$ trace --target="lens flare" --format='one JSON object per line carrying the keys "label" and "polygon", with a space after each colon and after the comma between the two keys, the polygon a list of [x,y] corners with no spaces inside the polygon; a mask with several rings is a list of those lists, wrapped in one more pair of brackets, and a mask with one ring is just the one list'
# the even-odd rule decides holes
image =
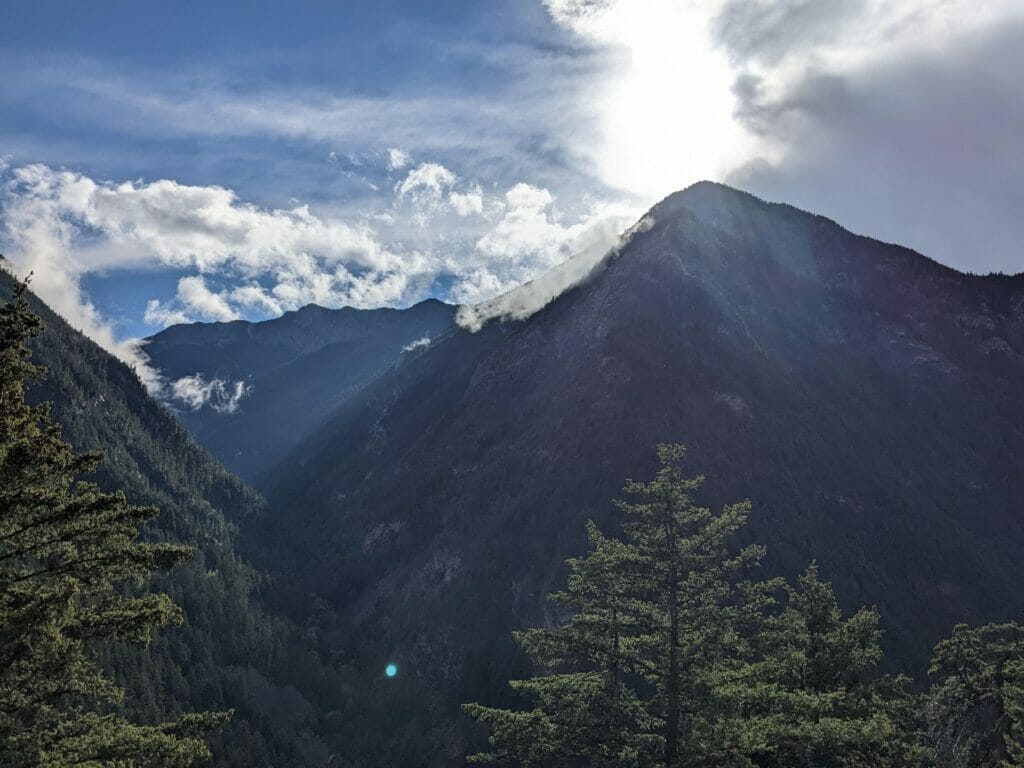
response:
{"label": "lens flare", "polygon": [[398,672],[398,667],[393,663],[389,663],[385,668],[385,673],[387,677],[392,678],[396,676]]}

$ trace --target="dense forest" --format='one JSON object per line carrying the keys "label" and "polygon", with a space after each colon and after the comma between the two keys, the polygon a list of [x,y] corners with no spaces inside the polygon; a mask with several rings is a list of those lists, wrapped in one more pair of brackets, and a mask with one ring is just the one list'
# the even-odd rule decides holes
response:
{"label": "dense forest", "polygon": [[[33,314],[42,318],[42,331],[28,342],[34,362],[43,367],[24,381],[29,403],[52,403],[53,421],[60,425],[61,436],[79,452],[103,454],[102,462],[90,465],[85,477],[107,492],[122,491],[131,503],[159,508],[161,514],[140,526],[146,540],[188,545],[193,555],[169,572],[156,572],[146,580],[146,591],[167,594],[184,617],[184,625],[155,631],[146,648],[123,642],[103,643],[92,651],[125,692],[124,710],[135,714],[140,722],[160,723],[193,711],[235,711],[229,722],[210,737],[214,766],[306,766],[323,764],[330,754],[321,722],[347,700],[330,666],[321,662],[308,639],[308,630],[265,608],[266,594],[275,587],[243,557],[240,528],[266,512],[263,500],[193,442],[173,416],[151,399],[132,370],[69,326],[28,292],[25,297]],[[0,300],[7,302],[18,286],[8,273],[0,271]],[[4,336],[4,354],[16,356],[17,338]]]}

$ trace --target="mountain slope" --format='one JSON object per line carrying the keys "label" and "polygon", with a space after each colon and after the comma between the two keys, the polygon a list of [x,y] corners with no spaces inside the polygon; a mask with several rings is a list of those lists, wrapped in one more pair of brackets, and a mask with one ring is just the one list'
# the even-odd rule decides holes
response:
{"label": "mountain slope", "polygon": [[249,480],[274,463],[319,426],[326,417],[402,353],[403,347],[436,337],[451,324],[454,308],[433,299],[406,309],[357,310],[352,308],[333,310],[311,305],[276,319],[257,323],[243,321],[172,326],[148,339],[145,350],[155,368],[176,385],[178,393],[195,397],[191,405],[177,403],[180,418],[197,440],[240,476]]}
{"label": "mountain slope", "polygon": [[[705,499],[714,505],[748,496],[755,504],[749,535],[769,545],[769,565],[791,575],[815,557],[846,605],[878,604],[893,664],[919,673],[932,646],[955,622],[1020,617],[1024,540],[1024,402],[1019,395],[1024,369],[1024,277],[961,275],[909,250],[851,234],[829,220],[703,182],[661,202],[632,237],[587,280],[523,323],[491,323],[476,335],[457,329],[410,355],[340,408],[334,418],[265,478],[262,487],[278,512],[259,535],[278,544],[275,558],[291,572],[297,596],[309,589],[334,610],[340,658],[369,677],[389,652],[406,672],[393,693],[400,723],[361,746],[384,764],[437,765],[458,753],[457,702],[500,697],[500,681],[523,669],[506,638],[510,628],[552,619],[543,596],[563,578],[563,558],[582,551],[587,517],[613,530],[619,516],[610,502],[626,478],[651,471],[656,441],[687,442],[694,471],[708,474]],[[371,714],[350,713],[346,733],[360,733]]]}
{"label": "mountain slope", "polygon": [[[29,296],[32,309],[43,318],[45,330],[32,344],[34,360],[48,368],[46,377],[28,387],[32,401],[50,401],[64,437],[80,451],[101,451],[106,457],[94,480],[107,489],[123,489],[131,502],[156,505],[162,511],[146,533],[196,547],[193,559],[166,575],[156,577],[150,587],[170,594],[186,615],[186,625],[160,630],[146,650],[128,646],[105,649],[103,659],[126,690],[130,710],[155,723],[186,711],[235,708],[235,717],[213,743],[214,765],[245,767],[258,765],[305,766],[324,763],[329,752],[322,735],[321,711],[330,711],[335,693],[322,698],[318,691],[333,679],[301,637],[302,629],[263,607],[259,591],[272,592],[272,585],[241,556],[238,546],[238,526],[250,525],[264,513],[264,501],[193,442],[184,429],[148,395],[131,370],[69,326],[35,297]],[[0,269],[0,301],[9,300],[14,283],[9,274]]]}

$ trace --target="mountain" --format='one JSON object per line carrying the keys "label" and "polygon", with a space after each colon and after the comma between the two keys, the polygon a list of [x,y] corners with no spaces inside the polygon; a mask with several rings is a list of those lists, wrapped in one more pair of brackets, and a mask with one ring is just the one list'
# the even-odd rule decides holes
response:
{"label": "mountain", "polygon": [[[1024,612],[1024,464],[1024,275],[962,275],[905,248],[849,233],[832,221],[705,181],[665,199],[588,278],[524,321],[491,321],[476,333],[454,327],[422,349],[415,349],[341,405],[330,419],[263,477],[260,486],[275,512],[248,530],[275,547],[265,566],[287,574],[292,593],[285,608],[331,637],[336,661],[350,671],[355,705],[339,715],[341,734],[362,765],[458,765],[466,738],[456,705],[472,700],[502,703],[505,680],[526,670],[509,637],[510,629],[558,620],[544,594],[562,585],[565,558],[582,552],[587,518],[614,532],[620,516],[612,503],[625,479],[650,473],[657,441],[686,442],[694,472],[708,475],[704,499],[714,506],[749,496],[755,507],[747,536],[768,546],[770,568],[791,576],[815,558],[846,606],[878,605],[892,665],[920,674],[933,644],[960,621],[1006,620]],[[391,660],[402,670],[394,680],[382,681],[380,671]]]}
{"label": "mountain", "polygon": [[[34,361],[47,367],[47,376],[29,386],[30,400],[52,402],[55,421],[62,426],[62,435],[79,451],[101,451],[106,458],[93,480],[108,490],[122,489],[131,502],[158,506],[161,512],[145,535],[187,544],[195,548],[194,558],[167,574],[156,577],[147,587],[170,594],[186,615],[186,624],[159,631],[145,650],[132,646],[104,647],[101,660],[126,690],[128,709],[148,722],[161,722],[187,711],[236,709],[230,724],[213,742],[213,766],[236,768],[267,765],[301,767],[326,764],[330,751],[323,716],[345,700],[336,684],[337,675],[321,663],[319,653],[305,637],[305,630],[263,604],[275,587],[242,553],[238,531],[266,514],[265,501],[196,444],[171,414],[149,397],[133,371],[72,328],[34,296],[29,296],[31,308],[44,319],[45,330],[32,344]],[[9,300],[14,286],[13,278],[0,268],[0,301]]]}
{"label": "mountain", "polygon": [[170,383],[170,391],[179,416],[196,439],[232,470],[249,480],[283,457],[349,397],[400,356],[407,345],[426,344],[452,324],[454,307],[429,299],[407,309],[360,310],[349,308],[334,310],[312,305],[265,322],[198,323],[173,326],[147,339],[145,350],[152,364]]}

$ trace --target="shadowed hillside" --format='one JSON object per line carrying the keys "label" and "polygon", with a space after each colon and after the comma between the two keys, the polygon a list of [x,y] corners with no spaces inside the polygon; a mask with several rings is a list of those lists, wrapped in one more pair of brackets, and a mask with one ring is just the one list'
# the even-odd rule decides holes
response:
{"label": "shadowed hillside", "polygon": [[[961,275],[909,250],[851,234],[829,220],[703,182],[666,199],[649,213],[653,226],[641,228],[587,280],[523,323],[490,323],[478,334],[456,329],[401,362],[340,409],[331,422],[268,475],[262,486],[276,511],[260,537],[282,543],[274,564],[295,575],[295,598],[313,591],[335,616],[318,619],[334,629],[343,663],[373,672],[388,653],[399,659],[405,672],[389,704],[405,713],[388,733],[364,744],[385,762],[435,766],[453,747],[457,702],[500,695],[501,681],[522,671],[522,659],[510,650],[509,629],[553,619],[542,596],[563,579],[563,559],[582,550],[587,517],[613,530],[619,518],[611,502],[625,478],[650,472],[656,441],[687,442],[694,470],[711,477],[705,499],[713,504],[749,495],[755,505],[749,535],[769,546],[769,565],[791,575],[815,557],[845,605],[877,604],[891,660],[901,668],[920,673],[932,646],[955,622],[1010,618],[1021,611],[1024,411],[1018,388],[1024,374],[1024,277]],[[346,730],[355,741],[375,710],[369,702],[354,711]]]}
{"label": "shadowed hillside", "polygon": [[[272,591],[274,586],[239,553],[238,532],[266,513],[264,501],[193,441],[182,426],[147,394],[132,370],[76,331],[32,295],[29,305],[44,320],[44,331],[32,344],[35,362],[47,367],[47,375],[28,388],[32,401],[50,401],[64,437],[80,451],[100,451],[106,456],[94,480],[105,488],[123,490],[130,502],[158,506],[161,510],[146,535],[195,547],[194,558],[169,573],[155,577],[149,587],[169,594],[185,613],[185,625],[160,630],[146,649],[130,646],[109,648],[102,660],[126,689],[128,710],[148,722],[159,722],[192,710],[234,708],[235,716],[211,744],[215,766],[305,766],[321,764],[328,759],[321,718],[335,706],[341,691],[326,682],[334,678],[303,638],[301,629],[279,614],[263,608],[260,591]],[[14,284],[9,273],[0,270],[0,302],[9,300]]]}
{"label": "shadowed hillside", "polygon": [[276,462],[318,427],[340,405],[400,356],[404,347],[427,343],[450,326],[454,307],[430,299],[405,310],[386,309],[364,310],[349,308],[333,310],[311,305],[273,320],[256,323],[243,321],[172,326],[147,340],[145,350],[152,363],[170,382],[179,381],[180,392],[200,399],[171,402],[195,438],[234,471],[249,480]]}

